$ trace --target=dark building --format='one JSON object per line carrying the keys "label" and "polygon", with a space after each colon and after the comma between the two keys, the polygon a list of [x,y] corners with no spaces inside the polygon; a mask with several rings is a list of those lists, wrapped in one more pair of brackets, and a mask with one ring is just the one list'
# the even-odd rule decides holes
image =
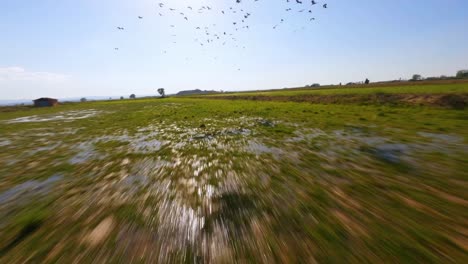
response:
{"label": "dark building", "polygon": [[47,98],[38,98],[40,99],[33,100],[35,108],[36,107],[47,107],[56,106],[58,105],[58,101],[57,99]]}

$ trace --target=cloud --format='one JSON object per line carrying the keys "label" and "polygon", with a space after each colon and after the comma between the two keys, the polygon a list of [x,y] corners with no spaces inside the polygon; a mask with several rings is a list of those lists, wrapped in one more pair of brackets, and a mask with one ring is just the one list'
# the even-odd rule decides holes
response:
{"label": "cloud", "polygon": [[52,82],[62,82],[68,80],[70,76],[62,74],[47,72],[37,72],[29,71],[21,67],[0,67],[0,81],[29,81]]}

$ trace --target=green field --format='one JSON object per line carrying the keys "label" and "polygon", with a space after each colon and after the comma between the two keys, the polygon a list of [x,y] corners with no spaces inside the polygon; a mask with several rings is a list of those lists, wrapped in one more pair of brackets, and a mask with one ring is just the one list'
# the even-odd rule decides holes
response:
{"label": "green field", "polygon": [[[362,85],[350,86],[332,86],[304,88],[284,89],[265,91],[257,91],[226,93],[225,94],[240,96],[262,95],[267,96],[286,96],[309,95],[321,95],[356,94],[369,94],[378,93],[401,94],[413,93],[416,94],[428,94],[451,93],[468,93],[468,82],[458,82],[460,83],[448,84],[436,84],[438,83],[421,85],[407,85],[403,84],[397,85],[388,85],[383,84],[376,86],[370,85],[368,88]],[[220,96],[219,94],[209,95],[212,96]]]}
{"label": "green field", "polygon": [[[216,100],[180,98],[129,100],[67,104],[52,108],[0,108],[0,263],[46,262],[53,263],[123,262],[176,263],[224,263],[236,260],[240,263],[333,263],[339,262],[354,263],[466,263],[468,259],[468,111],[424,106],[356,105]],[[352,93],[467,93],[467,84],[352,89]],[[273,95],[297,96],[306,93],[331,94],[344,92],[339,89],[280,91]]]}

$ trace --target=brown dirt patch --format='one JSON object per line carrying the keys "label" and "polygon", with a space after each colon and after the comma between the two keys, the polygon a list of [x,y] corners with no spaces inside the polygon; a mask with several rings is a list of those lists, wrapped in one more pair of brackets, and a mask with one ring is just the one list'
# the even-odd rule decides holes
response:
{"label": "brown dirt patch", "polygon": [[115,222],[112,217],[108,217],[99,223],[99,225],[94,228],[91,233],[89,233],[85,239],[85,240],[89,245],[94,246],[95,246],[103,242],[108,236],[111,232],[115,224]]}

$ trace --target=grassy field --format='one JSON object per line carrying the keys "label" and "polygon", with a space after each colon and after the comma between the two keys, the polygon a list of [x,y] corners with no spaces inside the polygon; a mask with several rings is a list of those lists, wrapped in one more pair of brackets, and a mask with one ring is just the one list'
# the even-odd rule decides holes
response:
{"label": "grassy field", "polygon": [[408,82],[400,83],[385,83],[366,85],[344,86],[331,86],[308,88],[298,88],[263,91],[254,91],[230,93],[224,93],[205,95],[193,95],[192,98],[208,98],[226,100],[243,100],[266,101],[289,102],[305,102],[315,104],[343,104],[366,105],[409,106],[426,106],[457,109],[465,109],[468,105],[468,81],[464,80],[453,80],[450,82],[446,81],[428,82],[424,82],[420,84]]}
{"label": "grassy field", "polygon": [[406,83],[393,83],[374,85],[372,84],[366,87],[365,85],[341,86],[331,86],[287,89],[283,89],[264,91],[257,91],[241,92],[218,94],[209,95],[212,96],[232,95],[237,96],[281,96],[326,95],[358,94],[373,94],[377,93],[400,94],[429,94],[452,93],[468,93],[468,80],[460,80],[454,83],[438,82],[431,82],[420,85],[413,83],[404,84]]}
{"label": "grassy field", "polygon": [[[419,106],[355,105],[329,105],[289,102],[236,101],[181,98],[169,98],[68,104],[53,108],[0,108],[0,263],[46,262],[69,263],[105,262],[182,263],[301,263],[367,263],[467,263],[468,257],[468,111]],[[467,92],[465,84],[450,87],[428,86],[397,89],[415,92],[436,91]],[[325,90],[317,93],[333,93],[338,90]],[[278,93],[298,93],[302,91],[282,91]],[[370,92],[370,87],[359,91]]]}

